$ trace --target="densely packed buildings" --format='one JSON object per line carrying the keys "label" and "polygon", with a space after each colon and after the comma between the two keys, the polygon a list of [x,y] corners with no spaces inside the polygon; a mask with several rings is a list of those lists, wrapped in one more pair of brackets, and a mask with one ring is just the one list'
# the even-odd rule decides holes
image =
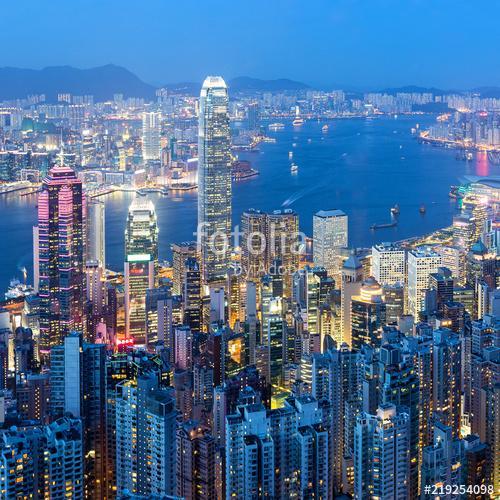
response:
{"label": "densely packed buildings", "polygon": [[[1,498],[238,499],[276,498],[327,499],[346,494],[358,499],[449,498],[493,498],[500,493],[500,343],[499,246],[496,199],[469,191],[445,241],[423,245],[406,242],[377,244],[367,251],[349,249],[348,214],[328,206],[314,215],[312,258],[305,258],[299,214],[287,208],[266,213],[249,208],[242,214],[240,242],[233,242],[231,180],[232,159],[230,119],[243,114],[254,137],[261,115],[289,115],[298,102],[296,94],[266,93],[231,103],[222,77],[207,77],[199,98],[159,92],[156,104],[116,96],[110,103],[94,103],[91,98],[61,95],[58,104],[45,104],[42,99],[8,104],[2,115],[0,174],[3,181],[43,180],[38,197],[38,219],[34,234],[35,281],[29,294],[3,302],[0,311],[0,490]],[[147,191],[166,187],[189,188],[198,179],[198,242],[172,241],[172,262],[159,262],[157,213]],[[137,189],[126,220],[123,273],[106,270],[104,207],[94,195],[110,185]],[[367,105],[398,112],[437,101],[431,94],[366,95],[360,106],[342,92],[307,92],[298,100],[303,113],[344,113]],[[41,113],[49,120],[41,129]],[[52,156],[62,146],[57,162]]]}

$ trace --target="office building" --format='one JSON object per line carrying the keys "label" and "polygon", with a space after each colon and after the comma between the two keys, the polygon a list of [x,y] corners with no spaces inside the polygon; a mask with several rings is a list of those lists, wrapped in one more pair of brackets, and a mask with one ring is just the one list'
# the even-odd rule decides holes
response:
{"label": "office building", "polygon": [[406,270],[406,258],[405,251],[396,245],[388,243],[382,243],[372,247],[372,274],[376,281],[383,286],[388,285],[394,285],[398,283],[402,284],[405,282]]}
{"label": "office building", "polygon": [[144,344],[146,340],[146,291],[155,286],[158,261],[158,228],[155,210],[151,201],[144,198],[135,198],[129,208],[125,236],[125,331],[127,338],[131,339],[137,344]]}
{"label": "office building", "polygon": [[198,146],[198,241],[200,245],[202,271],[205,282],[217,281],[223,279],[228,272],[231,241],[232,188],[230,146],[230,136],[228,106],[228,93],[226,84],[221,77],[208,76],[203,84],[200,96],[200,104]]}
{"label": "office building", "polygon": [[429,274],[436,273],[441,265],[441,256],[433,251],[420,248],[421,249],[409,250],[407,258],[407,293],[408,313],[414,316],[415,320],[418,320],[420,312],[425,308],[425,292],[429,287]]}
{"label": "office building", "polygon": [[325,267],[329,275],[338,281],[341,267],[340,249],[348,247],[348,216],[341,210],[334,209],[332,210],[322,210],[316,213],[313,218],[313,258],[315,266]]}
{"label": "office building", "polygon": [[63,165],[55,165],[44,180],[38,199],[38,223],[36,248],[38,252],[37,265],[39,277],[38,287],[40,300],[39,320],[40,324],[40,354],[46,358],[51,347],[60,344],[63,338],[72,330],[83,330],[85,324],[84,317],[85,284],[84,265],[84,233],[85,223],[84,196],[82,190],[82,184],[72,169]]}

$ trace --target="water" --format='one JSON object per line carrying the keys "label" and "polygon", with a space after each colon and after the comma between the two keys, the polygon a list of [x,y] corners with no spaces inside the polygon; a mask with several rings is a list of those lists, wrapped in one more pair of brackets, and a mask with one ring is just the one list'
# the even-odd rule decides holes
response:
{"label": "water", "polygon": [[[381,241],[392,241],[427,233],[450,224],[456,205],[448,196],[450,185],[457,184],[464,175],[487,175],[496,173],[483,156],[479,156],[472,162],[456,161],[456,151],[419,144],[409,132],[418,123],[422,126],[430,125],[434,117],[414,117],[338,120],[329,123],[329,132],[322,133],[322,123],[308,122],[300,129],[293,129],[290,124],[282,131],[269,133],[278,142],[261,144],[260,153],[241,153],[241,159],[248,159],[260,172],[259,176],[235,184],[233,190],[233,223],[238,223],[242,212],[249,208],[271,210],[287,207],[299,212],[301,230],[312,235],[312,215],[320,209],[340,208],[349,215],[349,240],[352,247],[368,246]],[[21,277],[20,270],[24,265],[32,276],[32,227],[36,222],[36,196],[22,197],[13,194],[0,197],[0,233],[3,237],[2,262],[0,269],[0,291],[4,290],[12,277]],[[197,198],[196,191],[166,197],[151,195],[156,206],[160,230],[160,258],[169,258],[171,243],[194,239],[193,234],[196,228]],[[132,194],[115,193],[106,197],[106,239],[108,268],[121,271],[123,264],[124,230],[128,206],[133,198]],[[390,222],[390,206],[400,204],[399,226],[375,231],[369,229],[373,223]],[[294,152],[293,161],[300,167],[297,174],[290,173],[289,150]],[[424,216],[418,209],[422,203],[428,208]]]}

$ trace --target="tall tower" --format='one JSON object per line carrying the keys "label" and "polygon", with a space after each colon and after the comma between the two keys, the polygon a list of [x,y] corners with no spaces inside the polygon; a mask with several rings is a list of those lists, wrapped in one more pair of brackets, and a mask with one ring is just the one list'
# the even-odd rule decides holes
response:
{"label": "tall tower", "polygon": [[322,210],[316,213],[313,218],[313,257],[315,266],[319,266],[323,267],[327,270],[328,274],[338,280],[340,273],[341,266],[340,257],[340,249],[348,247],[348,216],[341,210],[333,209],[335,210]]}
{"label": "tall tower", "polygon": [[40,352],[42,356],[47,355],[52,346],[60,344],[65,336],[72,330],[82,331],[84,326],[84,310],[85,288],[84,259],[85,198],[82,191],[82,184],[72,169],[63,165],[56,165],[49,172],[43,183],[38,199],[38,229],[34,232],[37,237],[35,248],[38,252],[37,264],[39,276],[40,316]]}
{"label": "tall tower", "polygon": [[93,261],[98,263],[99,267],[105,268],[105,205],[102,201],[94,199],[88,200],[87,209],[87,223],[86,227],[87,231],[86,242],[86,261]]}
{"label": "tall tower", "polygon": [[230,254],[229,249],[230,241],[232,204],[231,199],[231,174],[230,137],[227,86],[222,78],[208,76],[203,84],[200,97],[199,136],[198,151],[199,155],[198,176],[198,241],[201,247],[202,267],[205,282],[220,281],[227,273]]}
{"label": "tall tower", "polygon": [[160,160],[161,156],[161,143],[160,138],[161,132],[160,113],[154,112],[146,112],[143,114],[142,133],[142,154],[144,162],[151,160]]}
{"label": "tall tower", "polygon": [[125,237],[125,300],[126,336],[133,339],[136,344],[144,344],[146,328],[146,290],[155,286],[156,269],[158,262],[158,231],[157,220],[154,205],[150,200],[143,198],[135,198],[129,208]]}
{"label": "tall tower", "polygon": [[441,265],[441,256],[433,251],[424,247],[412,250],[408,253],[407,260],[407,283],[408,305],[408,313],[413,315],[417,322],[419,314],[424,308],[424,302],[425,292],[429,287],[429,274],[436,273]]}

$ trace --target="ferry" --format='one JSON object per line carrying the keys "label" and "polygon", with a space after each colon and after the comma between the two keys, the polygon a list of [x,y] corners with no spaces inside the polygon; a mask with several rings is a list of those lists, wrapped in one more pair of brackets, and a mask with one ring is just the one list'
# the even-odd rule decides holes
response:
{"label": "ferry", "polygon": [[299,127],[303,125],[305,120],[300,117],[296,117],[293,121],[292,123],[294,127]]}
{"label": "ferry", "polygon": [[285,127],[286,126],[282,123],[272,123],[267,127],[272,131],[279,131],[284,129]]}
{"label": "ferry", "polygon": [[298,165],[297,165],[294,163],[293,162],[290,169],[292,173],[294,173],[298,172]]}
{"label": "ferry", "polygon": [[370,226],[370,229],[373,230],[389,228],[397,226],[398,222],[396,221],[392,221],[394,222],[383,224],[374,224]]}
{"label": "ferry", "polygon": [[296,106],[295,113],[295,118],[292,123],[294,127],[299,127],[303,125],[305,121],[304,120],[304,119],[300,117],[300,113],[299,106]]}

